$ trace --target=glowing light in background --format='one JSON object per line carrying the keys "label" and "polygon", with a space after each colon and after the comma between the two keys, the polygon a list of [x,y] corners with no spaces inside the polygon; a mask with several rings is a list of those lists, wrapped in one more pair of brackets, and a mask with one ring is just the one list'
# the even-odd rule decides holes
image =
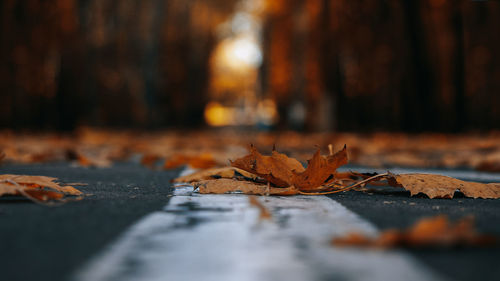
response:
{"label": "glowing light in background", "polygon": [[262,63],[263,57],[260,40],[262,24],[263,0],[241,0],[237,3],[235,14],[216,29],[220,40],[213,52],[211,60],[211,101],[206,105],[204,115],[207,124],[211,126],[249,126],[268,127],[276,123],[278,116],[274,101],[263,98],[260,94],[258,70]]}
{"label": "glowing light in background", "polygon": [[224,106],[217,102],[209,102],[205,109],[204,116],[208,125],[217,127],[224,126],[247,125],[257,125],[270,126],[274,124],[278,121],[278,115],[276,105],[274,101],[270,99],[266,99],[261,101],[260,101],[256,107],[249,106],[245,107],[236,107]]}
{"label": "glowing light in background", "polygon": [[244,35],[233,38],[225,39],[218,47],[218,53],[220,66],[229,68],[234,71],[247,71],[259,67],[262,62],[262,55],[261,50],[256,40],[249,36]]}

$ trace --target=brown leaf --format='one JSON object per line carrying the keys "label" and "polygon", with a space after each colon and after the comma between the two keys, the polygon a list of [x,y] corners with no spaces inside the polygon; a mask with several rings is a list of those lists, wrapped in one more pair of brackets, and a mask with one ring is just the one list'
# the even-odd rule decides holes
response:
{"label": "brown leaf", "polygon": [[420,193],[426,194],[430,198],[452,198],[456,190],[462,192],[465,196],[475,198],[500,198],[500,183],[491,183],[487,184],[481,183],[464,181],[442,175],[426,174],[404,174],[396,175],[390,174],[388,178],[390,185],[399,186],[409,191],[413,195]]}
{"label": "brown leaf", "polygon": [[259,153],[255,147],[251,146],[250,149],[250,154],[231,162],[232,167],[233,166],[257,175],[263,178],[277,186],[282,187],[287,187],[293,185],[293,180],[294,172],[301,172],[305,171],[301,163],[294,158],[290,158],[284,154],[279,153],[273,149],[271,156],[265,156]]}
{"label": "brown leaf", "polygon": [[4,175],[0,175],[0,196],[9,194],[12,195],[22,195],[36,202],[45,202],[49,200],[59,200],[63,199],[64,195],[80,195],[83,193],[71,186],[62,186],[55,182],[57,178],[42,176],[36,176],[18,175],[6,174]]}
{"label": "brown leaf", "polygon": [[[412,196],[421,193],[426,195],[430,198],[452,198],[456,190],[462,192],[465,196],[474,198],[495,199],[500,198],[500,183],[481,183],[464,181],[442,175],[428,174],[402,174],[398,175],[390,173],[386,173],[373,176],[358,182],[350,186],[344,187],[338,190],[328,191],[316,193],[302,193],[305,194],[316,195],[336,193],[340,191],[347,191],[362,184],[365,185],[367,184],[380,186],[381,185],[388,185],[396,187],[401,187],[409,191]],[[367,175],[357,174],[365,177]],[[387,180],[387,182],[381,181],[382,180]]]}
{"label": "brown leaf", "polygon": [[291,186],[286,188],[278,188],[267,185],[246,181],[241,181],[233,179],[228,179],[223,178],[215,180],[205,180],[193,183],[193,186],[199,190],[199,193],[206,194],[210,193],[217,194],[231,193],[236,192],[240,192],[245,194],[258,195],[294,195],[298,193],[298,191],[295,187]]}
{"label": "brown leaf", "polygon": [[176,178],[172,182],[183,183],[189,183],[204,180],[223,178],[230,178],[243,179],[255,181],[257,178],[257,176],[253,174],[237,168],[233,167],[223,167],[221,168],[215,168],[204,170],[199,171],[192,174]]}
{"label": "brown leaf", "polygon": [[319,148],[316,152],[313,157],[309,162],[307,169],[303,172],[300,173],[296,171],[293,172],[292,184],[300,190],[304,191],[316,189],[321,186],[329,183],[335,180],[335,173],[337,168],[347,163],[348,161],[346,145],[342,150],[332,155],[326,156],[321,156]]}
{"label": "brown leaf", "polygon": [[448,218],[444,215],[434,217],[421,219],[408,229],[403,231],[391,229],[383,232],[376,238],[370,238],[358,233],[351,233],[343,237],[332,239],[332,244],[338,246],[348,246],[371,247],[387,248],[400,247],[443,247],[462,246],[466,245],[473,246],[486,246],[495,244],[497,239],[491,236],[481,235],[476,232],[473,225],[473,218],[469,216],[458,221],[454,224],[449,223]]}

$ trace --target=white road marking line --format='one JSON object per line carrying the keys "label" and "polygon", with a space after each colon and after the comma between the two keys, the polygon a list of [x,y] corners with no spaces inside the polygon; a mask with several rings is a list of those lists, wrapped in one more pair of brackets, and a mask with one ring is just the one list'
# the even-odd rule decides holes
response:
{"label": "white road marking line", "polygon": [[207,195],[191,194],[192,188],[178,188],[163,212],[155,212],[140,220],[121,236],[114,244],[93,260],[76,275],[75,280],[82,281],[137,280],[263,280],[323,280],[327,279],[354,280],[444,280],[405,253],[335,248],[330,246],[329,241],[334,236],[343,235],[351,231],[357,231],[371,235],[378,234],[375,227],[335,201],[323,196],[265,197],[258,198],[273,214],[272,221],[259,221],[259,210],[249,204],[248,197],[244,195]]}

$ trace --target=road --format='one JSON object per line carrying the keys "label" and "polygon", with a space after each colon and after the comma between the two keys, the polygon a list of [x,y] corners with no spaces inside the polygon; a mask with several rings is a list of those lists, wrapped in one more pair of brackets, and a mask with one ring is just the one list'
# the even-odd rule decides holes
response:
{"label": "road", "polygon": [[[168,204],[174,193],[169,182],[179,171],[153,171],[133,163],[120,163],[106,169],[98,169],[74,167],[66,163],[38,165],[5,165],[0,167],[1,174],[7,173],[54,176],[65,182],[85,182],[89,185],[78,187],[88,195],[84,200],[55,207],[42,206],[23,199],[4,198],[0,200],[0,280],[67,280],[88,267],[98,256],[111,251],[109,246],[115,244],[135,224],[154,212],[166,210],[165,214],[184,215],[175,208],[184,203]],[[474,215],[479,231],[500,236],[500,201],[464,198],[446,199],[428,199],[424,197],[411,197],[405,192],[392,189],[387,189],[380,192],[367,193],[349,192],[330,196],[327,202],[320,198],[321,204],[337,206],[357,215],[371,227],[378,230],[407,227],[420,218],[445,213],[453,220],[466,215]],[[443,250],[409,250],[404,252],[424,268],[450,280],[500,280],[500,274],[500,248],[481,249],[459,248]],[[266,202],[277,210],[282,210],[283,200],[278,202]],[[387,263],[388,271],[398,272],[397,267]],[[172,242],[166,233],[162,239]],[[500,175],[490,175],[490,179],[500,178]],[[366,260],[366,267],[370,267],[370,260]],[[169,270],[167,262],[163,267]],[[194,271],[197,263],[192,263]],[[199,222],[190,220],[193,225]],[[200,202],[204,204],[213,204],[209,202]]]}

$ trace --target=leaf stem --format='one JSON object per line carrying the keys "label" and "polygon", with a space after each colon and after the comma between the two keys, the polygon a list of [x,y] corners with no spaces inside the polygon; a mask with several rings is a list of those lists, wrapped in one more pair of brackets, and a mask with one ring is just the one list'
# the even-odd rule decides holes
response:
{"label": "leaf stem", "polygon": [[324,192],[308,192],[298,191],[299,194],[306,195],[321,195],[332,194],[347,191],[361,185],[384,177],[389,176],[389,173],[385,173],[377,175],[376,175],[366,179],[358,182],[352,185],[336,190]]}

